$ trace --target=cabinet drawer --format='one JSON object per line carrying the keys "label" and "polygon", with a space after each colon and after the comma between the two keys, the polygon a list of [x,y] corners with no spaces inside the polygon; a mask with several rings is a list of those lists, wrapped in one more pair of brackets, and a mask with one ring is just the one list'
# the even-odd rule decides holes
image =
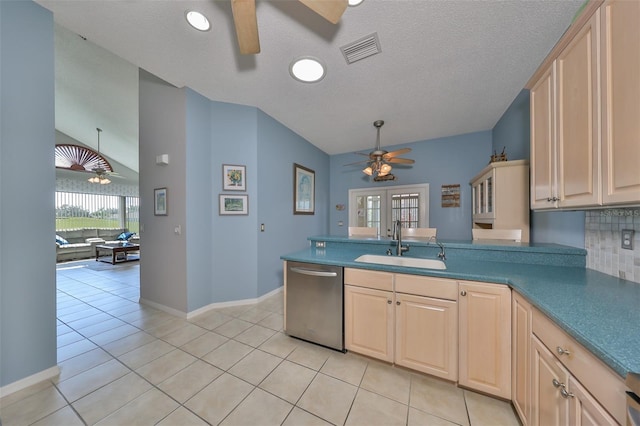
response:
{"label": "cabinet drawer", "polygon": [[421,296],[457,301],[458,289],[457,281],[453,280],[430,277],[400,274],[396,274],[395,281],[395,288],[396,292]]}
{"label": "cabinet drawer", "polygon": [[[625,417],[625,410],[626,390],[623,379],[593,355],[583,346],[567,334],[544,314],[534,308],[532,326],[533,332],[556,357],[618,421],[623,425]],[[559,354],[562,350],[565,354]]]}
{"label": "cabinet drawer", "polygon": [[378,271],[348,268],[344,268],[344,284],[357,286],[387,291],[393,291],[393,274],[391,273]]}

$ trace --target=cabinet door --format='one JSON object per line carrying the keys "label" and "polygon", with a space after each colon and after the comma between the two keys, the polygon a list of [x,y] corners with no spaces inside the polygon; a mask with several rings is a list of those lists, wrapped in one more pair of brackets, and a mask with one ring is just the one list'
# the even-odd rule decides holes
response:
{"label": "cabinet door", "polygon": [[507,399],[511,399],[511,291],[507,286],[481,283],[460,282],[459,313],[459,383],[464,386]]}
{"label": "cabinet door", "polygon": [[592,18],[580,31],[560,54],[556,61],[556,112],[557,178],[559,207],[592,206],[600,204],[599,143],[599,109],[597,56],[599,11]]}
{"label": "cabinet door", "polygon": [[591,396],[580,383],[571,376],[569,379],[569,389],[568,396],[570,403],[569,424],[577,426],[593,426],[616,425],[617,423],[605,410],[592,395]]}
{"label": "cabinet door", "polygon": [[602,99],[602,167],[603,179],[602,183],[603,201],[606,204],[636,203],[640,201],[640,174],[637,169],[640,162],[640,1],[616,1],[610,0],[605,2],[601,8],[601,69],[602,81],[601,85]]}
{"label": "cabinet door", "polygon": [[513,404],[524,426],[528,426],[530,419],[531,393],[531,349],[530,349],[532,322],[532,312],[531,305],[518,294],[513,291],[512,308],[512,398]]}
{"label": "cabinet door", "polygon": [[453,381],[457,381],[457,306],[455,301],[436,299],[425,297],[396,293],[396,345],[395,360],[396,364]]}
{"label": "cabinet door", "polygon": [[531,209],[546,209],[556,207],[556,192],[555,139],[554,128],[555,124],[554,75],[555,62],[532,88],[530,94],[531,121],[530,125],[531,139],[530,163],[531,177]]}
{"label": "cabinet door", "polygon": [[391,292],[345,285],[345,349],[389,362],[393,362],[393,293]]}
{"label": "cabinet door", "polygon": [[568,385],[569,375],[559,362],[537,337],[532,336],[532,363],[533,367],[532,372],[532,403],[531,420],[530,424],[536,426],[546,426],[565,425],[569,424],[569,402],[567,398],[563,398],[561,394],[562,384]]}

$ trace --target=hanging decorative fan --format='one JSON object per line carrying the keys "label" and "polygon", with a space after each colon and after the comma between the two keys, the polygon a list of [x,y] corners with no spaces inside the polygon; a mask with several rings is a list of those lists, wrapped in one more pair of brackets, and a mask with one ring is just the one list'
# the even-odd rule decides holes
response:
{"label": "hanging decorative fan", "polygon": [[[255,0],[231,0],[234,23],[240,51],[241,54],[256,54],[260,52],[260,48],[257,23]],[[348,0],[297,0],[322,17],[333,24],[337,24],[348,5]]]}
{"label": "hanging decorative fan", "polygon": [[108,177],[115,174],[112,167],[107,159],[100,154],[100,137],[101,129],[97,127],[98,135],[98,148],[97,152],[87,147],[71,144],[59,144],[55,146],[55,167],[58,168],[84,172],[91,172],[95,175],[88,179],[93,183],[107,184],[111,182]]}
{"label": "hanging decorative fan", "polygon": [[374,176],[374,181],[395,180],[395,176],[389,173],[392,169],[390,163],[401,164],[413,164],[415,161],[411,159],[396,157],[399,155],[405,154],[411,151],[409,147],[390,152],[380,148],[380,129],[384,124],[384,120],[378,120],[373,123],[377,130],[376,146],[374,150],[368,154],[364,153],[356,153],[370,158],[368,160],[347,164],[350,165],[366,163],[368,165],[361,171],[369,176]]}

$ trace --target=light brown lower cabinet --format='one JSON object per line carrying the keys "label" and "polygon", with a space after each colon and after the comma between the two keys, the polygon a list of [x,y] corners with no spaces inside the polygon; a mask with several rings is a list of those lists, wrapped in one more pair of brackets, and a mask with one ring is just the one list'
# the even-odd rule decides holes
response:
{"label": "light brown lower cabinet", "polygon": [[348,350],[446,379],[465,387],[512,401],[524,426],[585,425],[606,425],[625,424],[625,384],[621,378],[515,291],[504,285],[345,268],[345,345]]}
{"label": "light brown lower cabinet", "polygon": [[393,292],[349,285],[345,285],[344,289],[345,311],[345,349],[388,362],[393,362],[393,338],[394,322],[393,318],[394,310],[393,304],[394,296]]}
{"label": "light brown lower cabinet", "polygon": [[460,295],[458,300],[459,322],[459,384],[463,386],[506,399],[511,399],[511,289],[506,285],[459,281],[459,288]]}
{"label": "light brown lower cabinet", "polygon": [[533,393],[531,420],[532,425],[550,426],[559,425],[573,425],[577,426],[588,425],[617,425],[616,421],[582,385],[569,372],[536,336],[532,336],[532,350],[533,372],[532,377]]}
{"label": "light brown lower cabinet", "polygon": [[457,307],[455,301],[438,299],[399,293],[396,293],[395,330],[395,363],[402,366],[453,381],[457,380]]}
{"label": "light brown lower cabinet", "polygon": [[[544,314],[534,307],[532,311],[532,376],[531,425],[542,425],[569,424],[574,425],[591,424],[604,425],[625,423],[626,409],[626,388],[622,378],[559,327]],[[560,423],[548,422],[552,418],[547,415],[553,411],[551,401],[560,404],[561,410],[568,410],[568,417],[563,418]],[[545,368],[550,372],[550,365],[556,365],[555,376],[543,372]]]}
{"label": "light brown lower cabinet", "polygon": [[523,425],[526,426],[530,423],[531,407],[531,346],[532,324],[532,311],[531,304],[515,291],[512,294],[512,375],[512,402],[517,413]]}
{"label": "light brown lower cabinet", "polygon": [[[380,275],[380,272],[345,268],[345,346],[348,350],[453,381],[457,380],[458,363],[457,338],[457,284],[455,280],[450,280],[401,274]],[[387,287],[406,292],[388,291]]]}

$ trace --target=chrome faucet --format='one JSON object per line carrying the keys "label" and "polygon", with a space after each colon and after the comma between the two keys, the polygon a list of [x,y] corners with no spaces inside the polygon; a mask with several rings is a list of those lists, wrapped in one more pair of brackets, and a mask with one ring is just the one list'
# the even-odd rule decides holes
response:
{"label": "chrome faucet", "polygon": [[434,240],[437,245],[439,246],[440,250],[440,251],[437,256],[439,259],[443,261],[446,260],[446,255],[444,245],[437,240],[436,236],[433,236],[429,238],[428,242],[431,242],[431,240]]}
{"label": "chrome faucet", "polygon": [[396,241],[396,255],[401,257],[403,252],[409,251],[409,247],[408,245],[404,246],[402,245],[401,228],[401,221],[397,219],[394,223],[394,230],[393,237]]}

